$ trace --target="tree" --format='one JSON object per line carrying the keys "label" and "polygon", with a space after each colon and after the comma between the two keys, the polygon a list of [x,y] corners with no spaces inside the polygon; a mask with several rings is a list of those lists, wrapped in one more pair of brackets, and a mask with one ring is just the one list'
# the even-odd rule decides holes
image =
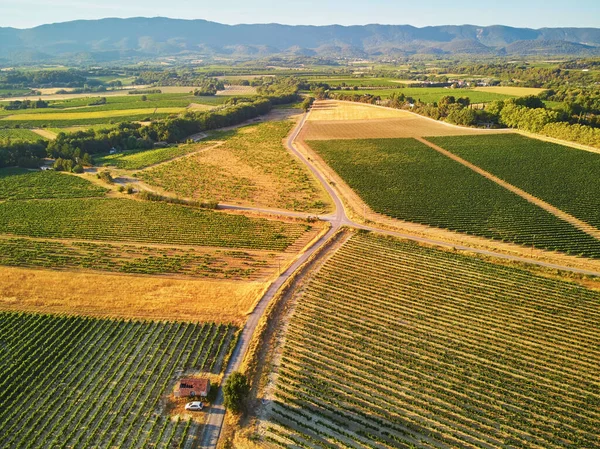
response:
{"label": "tree", "polygon": [[301,107],[305,112],[309,110],[311,107],[314,101],[314,98],[309,96],[305,98],[301,105]]}
{"label": "tree", "polygon": [[238,413],[242,411],[244,402],[250,391],[250,386],[247,377],[243,374],[239,372],[233,372],[228,378],[223,388],[224,402],[225,407],[234,413]]}

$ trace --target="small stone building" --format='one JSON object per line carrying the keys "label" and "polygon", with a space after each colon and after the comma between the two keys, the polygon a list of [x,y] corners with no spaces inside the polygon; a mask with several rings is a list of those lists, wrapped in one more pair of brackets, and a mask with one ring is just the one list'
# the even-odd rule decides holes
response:
{"label": "small stone building", "polygon": [[176,386],[175,393],[174,392],[175,397],[206,397],[210,389],[210,383],[209,379],[201,378],[183,378],[178,381]]}

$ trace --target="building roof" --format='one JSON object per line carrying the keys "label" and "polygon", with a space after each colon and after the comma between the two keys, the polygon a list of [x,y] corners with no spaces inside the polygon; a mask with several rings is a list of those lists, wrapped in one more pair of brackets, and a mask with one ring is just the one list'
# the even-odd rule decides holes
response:
{"label": "building roof", "polygon": [[178,390],[188,390],[207,391],[209,387],[209,380],[205,378],[182,378],[178,383]]}

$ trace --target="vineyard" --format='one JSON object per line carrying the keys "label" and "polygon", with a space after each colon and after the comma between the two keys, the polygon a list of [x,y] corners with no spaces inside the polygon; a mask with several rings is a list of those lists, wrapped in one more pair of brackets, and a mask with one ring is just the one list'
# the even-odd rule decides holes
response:
{"label": "vineyard", "polygon": [[79,448],[133,448],[152,447],[169,449],[191,443],[196,448],[200,425],[186,416],[171,417],[163,413],[165,397],[182,371],[221,373],[236,341],[238,329],[229,325],[201,324],[174,322],[146,322],[18,313],[0,313],[0,339],[3,350],[0,354],[0,404],[0,432],[3,448],[25,449],[42,447],[50,449]]}
{"label": "vineyard", "polygon": [[269,266],[265,256],[244,251],[228,251],[191,248],[186,249],[127,245],[116,245],[81,242],[68,243],[50,240],[36,240],[21,238],[0,238],[0,265],[20,267],[62,269],[80,269],[152,275],[173,274],[206,278],[247,279],[265,275],[265,271]]}
{"label": "vineyard", "polygon": [[20,141],[35,142],[39,140],[47,140],[30,130],[24,129],[0,129],[0,141],[5,139],[9,139],[12,141]]}
{"label": "vineyard", "polygon": [[255,249],[283,251],[310,230],[310,226],[259,219],[192,208],[173,204],[145,202],[125,199],[66,199],[62,200],[27,201],[0,203],[0,233],[47,238],[72,238],[115,241],[147,242]]}
{"label": "vineyard", "polygon": [[76,198],[97,197],[104,196],[107,190],[79,177],[67,175],[52,171],[30,171],[25,169],[15,168],[0,169],[0,200],[15,200],[34,199],[57,198]]}
{"label": "vineyard", "polygon": [[126,151],[111,155],[94,156],[94,164],[98,166],[114,166],[120,169],[135,170],[141,169],[173,159],[208,147],[217,143],[212,140],[199,143],[189,144],[183,144],[171,147],[137,151]]}
{"label": "vineyard", "polygon": [[506,181],[532,194],[580,219],[600,228],[600,180],[598,176],[600,172],[600,154],[575,149],[518,135],[511,134],[500,136],[483,136],[460,138],[430,138],[431,141]]}
{"label": "vineyard", "polygon": [[600,258],[600,242],[569,224],[454,161],[442,155],[414,139],[381,139],[377,140],[335,141],[314,141],[309,143],[325,160],[360,196],[374,211],[396,218],[528,246],[596,258]]}
{"label": "vineyard", "polygon": [[303,290],[298,298],[286,335],[268,420],[264,425],[264,438],[269,447],[308,448],[531,448],[591,448],[600,446],[600,389],[597,381],[600,375],[600,294],[572,283],[545,278],[515,268],[505,267],[449,252],[444,252],[382,237],[356,235],[337,251]]}
{"label": "vineyard", "polygon": [[319,211],[323,209],[327,200],[323,191],[314,181],[307,169],[295,158],[285,150],[282,141],[289,133],[293,126],[292,121],[274,121],[237,129],[232,135],[226,136],[224,144],[206,151],[151,168],[139,174],[139,178],[150,184],[182,197],[223,202],[233,202],[300,211]]}

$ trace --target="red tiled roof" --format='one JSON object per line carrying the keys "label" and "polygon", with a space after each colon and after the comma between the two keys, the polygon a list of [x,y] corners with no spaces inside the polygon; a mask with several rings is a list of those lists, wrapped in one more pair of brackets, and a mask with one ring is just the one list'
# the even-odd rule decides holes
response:
{"label": "red tiled roof", "polygon": [[198,394],[202,392],[207,392],[209,387],[209,380],[205,378],[183,378],[178,382],[177,387],[178,390],[183,393],[184,392],[194,391]]}

